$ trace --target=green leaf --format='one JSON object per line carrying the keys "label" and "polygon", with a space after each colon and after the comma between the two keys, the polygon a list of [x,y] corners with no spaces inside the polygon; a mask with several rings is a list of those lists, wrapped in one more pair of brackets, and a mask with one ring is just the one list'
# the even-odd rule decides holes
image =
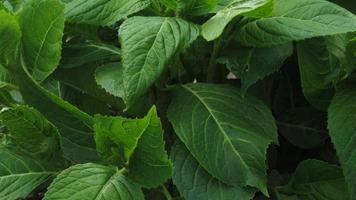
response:
{"label": "green leaf", "polygon": [[[167,64],[174,55],[180,50],[186,47],[198,37],[199,33],[199,28],[195,25],[178,18],[148,17],[134,17],[125,21],[119,31],[119,35],[122,45],[122,51],[124,74],[125,104],[129,107],[141,96],[145,94],[148,90],[160,76],[164,71]],[[146,25],[150,23],[150,27]]]}
{"label": "green leaf", "polygon": [[55,95],[41,87],[37,82],[32,79],[27,69],[25,62],[21,58],[20,62],[12,72],[13,77],[14,77],[24,99],[27,104],[32,106],[42,113],[47,119],[57,127],[60,133],[61,145],[66,158],[75,162],[83,162],[98,161],[99,159],[95,149],[95,144],[92,131],[90,128],[92,127],[92,117]]}
{"label": "green leaf", "polygon": [[334,97],[328,110],[328,123],[329,133],[341,163],[345,177],[346,181],[349,186],[350,195],[350,199],[356,199],[356,134],[355,130],[356,128],[356,124],[354,123],[356,116],[356,108],[355,104],[356,100],[356,91],[354,87],[349,88],[345,88],[337,91],[336,96]]}
{"label": "green leaf", "polygon": [[274,0],[234,0],[217,12],[215,16],[214,16],[202,25],[202,30],[201,35],[208,41],[214,40],[219,37],[223,32],[225,28],[231,20],[240,15],[255,17],[263,17],[267,16],[272,12]]}
{"label": "green leaf", "polygon": [[128,119],[120,117],[106,117],[97,115],[95,118],[95,123],[94,127],[96,136],[97,147],[98,151],[105,157],[110,159],[114,156],[112,152],[117,151],[120,147],[124,148],[124,154],[129,166],[129,177],[137,183],[145,187],[150,188],[156,187],[166,181],[171,176],[172,170],[172,165],[164,148],[165,144],[163,138],[163,132],[160,121],[157,115],[156,109],[154,106],[149,112],[145,118],[141,119]]}
{"label": "green leaf", "polygon": [[144,200],[143,194],[140,188],[115,167],[109,167],[97,164],[87,163],[89,164],[82,164],[73,166],[60,173],[50,186],[43,200],[54,200],[52,199],[61,200],[105,200],[109,199],[116,200]]}
{"label": "green leaf", "polygon": [[36,110],[27,106],[15,106],[17,107],[4,109],[0,113],[0,119],[3,125],[5,125],[10,132],[9,136],[17,143],[22,151],[35,157],[39,159],[51,160],[60,158],[61,154],[59,140],[59,136],[57,128],[44,118],[44,116]]}
{"label": "green leaf", "polygon": [[121,63],[111,63],[104,66],[97,68],[95,75],[96,82],[109,93],[117,97],[124,98],[123,74],[123,69]]}
{"label": "green leaf", "polygon": [[321,36],[332,35],[356,31],[356,16],[345,9],[325,0],[291,0],[287,1],[283,0],[275,0],[274,15],[268,18],[265,18],[254,20],[244,25],[238,32],[236,39],[240,42],[245,45],[257,47],[268,47],[278,45],[289,42],[299,40]]}
{"label": "green leaf", "polygon": [[302,41],[297,44],[298,58],[301,81],[303,93],[307,100],[315,107],[322,110],[326,110],[334,94],[334,86],[344,74],[347,74],[344,69],[341,62],[340,57],[344,57],[347,41],[335,39],[335,37],[344,37],[342,36],[336,36],[333,38],[318,38]]}
{"label": "green leaf", "polygon": [[50,177],[56,174],[56,170],[47,167],[36,161],[32,159],[27,156],[23,156],[19,154],[12,150],[8,149],[3,146],[0,146],[0,200],[14,200],[25,197],[31,193],[35,189],[43,183],[47,181]]}
{"label": "green leaf", "polygon": [[0,10],[0,36],[1,34],[0,41],[0,63],[6,66],[10,63],[12,62],[13,63],[15,59],[18,48],[20,42],[21,34],[20,28],[18,23],[16,17],[10,14],[3,10]]}
{"label": "green leaf", "polygon": [[96,42],[86,42],[78,44],[68,45],[64,47],[62,56],[61,65],[62,68],[73,68],[82,66],[86,64],[92,63],[96,63],[98,64],[110,61],[119,60],[120,56],[120,52],[118,48],[114,46]]}
{"label": "green leaf", "polygon": [[61,49],[64,26],[64,6],[60,0],[28,0],[24,5],[21,11],[19,20],[22,33],[23,33],[22,40],[22,44],[23,50],[26,55],[25,59],[28,69],[32,76],[37,81],[42,81],[45,79],[55,70],[59,63],[61,55]]}
{"label": "green leaf", "polygon": [[77,23],[81,23],[97,25],[108,26],[114,25],[119,20],[127,16],[140,11],[146,8],[150,4],[150,0],[67,0],[65,7],[65,12],[66,20],[70,22]]}
{"label": "green leaf", "polygon": [[171,157],[174,163],[174,168],[173,181],[178,188],[180,192],[186,200],[196,200],[200,199],[209,200],[248,200],[252,199],[255,193],[255,190],[251,188],[246,188],[230,186],[227,185],[214,178],[209,174],[206,171],[195,159],[189,152],[184,145],[178,142],[173,146],[171,153]]}
{"label": "green leaf", "polygon": [[348,191],[347,186],[344,179],[341,168],[335,165],[332,165],[322,161],[316,160],[305,160],[299,164],[288,185],[280,187],[277,187],[278,200],[284,200],[288,199],[299,200],[314,200],[318,199],[337,200],[344,200],[349,199]]}
{"label": "green leaf", "polygon": [[243,47],[239,48],[235,51],[229,51],[228,54],[219,59],[220,63],[226,64],[227,68],[234,74],[240,78],[242,83],[242,90],[245,91],[251,86],[258,81],[271,74],[274,72],[278,71],[283,64],[286,59],[293,53],[293,45],[289,43],[285,45],[268,48],[245,48]]}
{"label": "green leaf", "polygon": [[175,131],[190,151],[200,164],[205,169],[214,177],[228,184],[239,186],[244,186],[249,185],[257,188],[267,195],[266,176],[266,153],[267,147],[273,142],[278,144],[276,124],[270,110],[260,101],[250,96],[245,96],[235,88],[223,85],[205,84],[193,84],[183,85],[174,91],[174,97],[168,111],[168,117],[173,125]]}
{"label": "green leaf", "polygon": [[215,6],[216,6],[217,0],[168,0],[160,0],[160,2],[169,8],[181,14],[185,15],[202,15],[210,13],[213,11]]}

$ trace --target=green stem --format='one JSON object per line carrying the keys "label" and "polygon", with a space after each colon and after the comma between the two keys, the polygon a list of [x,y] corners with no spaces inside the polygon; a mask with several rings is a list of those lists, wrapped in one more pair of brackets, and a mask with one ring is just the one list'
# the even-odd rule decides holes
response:
{"label": "green stem", "polygon": [[209,63],[207,71],[207,82],[215,82],[217,78],[217,69],[216,60],[219,55],[221,48],[222,45],[221,44],[222,39],[220,38],[214,42],[214,46],[213,50]]}
{"label": "green stem", "polygon": [[167,200],[173,200],[173,198],[168,190],[165,186],[166,185],[161,185],[162,193],[163,193]]}

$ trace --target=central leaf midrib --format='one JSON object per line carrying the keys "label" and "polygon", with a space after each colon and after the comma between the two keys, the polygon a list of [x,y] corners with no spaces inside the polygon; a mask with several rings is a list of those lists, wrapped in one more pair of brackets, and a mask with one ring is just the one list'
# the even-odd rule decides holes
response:
{"label": "central leaf midrib", "polygon": [[223,135],[223,136],[226,140],[233,150],[233,151],[237,157],[239,157],[243,165],[248,169],[249,169],[248,165],[247,164],[244,160],[240,154],[234,147],[231,140],[228,135],[220,124],[218,119],[217,118],[213,113],[207,104],[197,93],[187,86],[183,85],[182,87],[194,95],[204,106],[212,117]]}

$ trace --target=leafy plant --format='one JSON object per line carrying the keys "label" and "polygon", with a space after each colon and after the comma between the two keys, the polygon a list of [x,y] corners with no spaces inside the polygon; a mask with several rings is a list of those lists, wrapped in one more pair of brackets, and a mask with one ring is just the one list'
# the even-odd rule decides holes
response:
{"label": "leafy plant", "polygon": [[75,0],[0,0],[0,200],[33,199],[56,200],[140,200],[144,199],[229,200],[273,199],[284,200],[356,200],[356,34],[355,3],[339,0],[331,1],[324,0]]}

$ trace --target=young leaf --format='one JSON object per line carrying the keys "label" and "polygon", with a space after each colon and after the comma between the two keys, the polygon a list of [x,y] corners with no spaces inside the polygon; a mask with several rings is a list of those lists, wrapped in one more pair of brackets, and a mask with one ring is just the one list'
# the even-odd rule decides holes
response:
{"label": "young leaf", "polygon": [[144,200],[143,194],[140,188],[115,167],[109,167],[97,164],[88,163],[88,164],[75,165],[67,169],[60,173],[50,186],[43,200],[75,200],[79,199],[84,200],[105,200],[109,199],[126,200]]}
{"label": "young leaf", "polygon": [[81,23],[97,25],[108,26],[114,25],[118,21],[122,18],[137,12],[144,9],[150,4],[150,0],[67,0],[65,7],[65,14],[67,21],[75,23]]}
{"label": "young leaf", "polygon": [[122,45],[122,51],[124,75],[125,102],[128,108],[153,85],[157,78],[161,75],[170,59],[181,49],[187,47],[190,43],[196,39],[199,34],[199,28],[195,25],[178,18],[150,17],[134,17],[125,21],[119,31],[119,35]]}
{"label": "young leaf", "polygon": [[[214,16],[202,25],[202,30],[201,35],[208,41],[214,40],[220,36],[229,22],[237,16],[242,15],[254,17],[260,17],[260,16],[264,17],[269,15],[273,8],[273,0],[235,0],[230,2],[227,6],[218,11],[215,16]],[[261,10],[264,11],[262,15]]]}
{"label": "young leaf", "polygon": [[26,55],[25,59],[28,69],[32,76],[37,81],[42,81],[45,79],[55,70],[59,63],[61,54],[61,49],[64,26],[64,6],[60,0],[28,0],[24,5],[20,15],[20,25],[22,33],[22,44],[23,50]]}
{"label": "young leaf", "polygon": [[31,77],[22,58],[12,73],[13,77],[14,77],[24,99],[27,104],[32,106],[42,113],[46,118],[58,128],[60,135],[61,143],[64,155],[68,159],[79,163],[83,162],[98,161],[99,158],[95,149],[95,145],[92,130],[90,129],[92,121],[92,117],[55,95],[46,90],[35,81]]}
{"label": "young leaf", "polygon": [[268,47],[278,45],[292,41],[321,36],[332,35],[356,31],[356,16],[345,9],[325,0],[275,0],[274,15],[268,18],[265,18],[254,20],[246,24],[241,28],[235,38],[240,42],[245,45],[257,47]]}
{"label": "young leaf", "polygon": [[160,2],[169,8],[177,12],[182,14],[195,15],[202,15],[207,14],[213,11],[215,6],[216,6],[218,0],[178,0],[180,1],[174,0],[160,0]]}
{"label": "young leaf", "polygon": [[44,118],[44,116],[36,110],[27,106],[17,106],[13,108],[3,109],[0,113],[0,119],[2,124],[6,126],[10,133],[10,137],[17,143],[22,151],[35,157],[38,159],[43,159],[47,160],[56,159],[60,158],[60,151],[59,136],[57,128]]}
{"label": "young leaf", "polygon": [[160,120],[157,115],[155,107],[153,107],[144,119],[127,119],[120,117],[110,117],[96,116],[94,126],[98,151],[106,158],[112,159],[112,151],[119,148],[124,148],[124,154],[129,166],[129,177],[136,182],[145,187],[149,188],[156,187],[166,181],[171,175],[172,169],[172,165],[164,148],[163,132],[161,126]]}
{"label": "young leaf", "polygon": [[274,143],[278,143],[277,134],[277,130],[274,119],[269,109],[260,101],[250,96],[244,96],[241,92],[234,88],[228,86],[198,83],[194,84],[183,85],[174,91],[175,95],[168,111],[168,117],[172,124],[176,133],[199,163],[203,167],[214,177],[228,184],[239,186],[253,186],[260,189],[264,194],[268,195],[266,184],[266,151],[269,144]]}
{"label": "young leaf", "polygon": [[35,189],[43,183],[47,181],[49,178],[57,173],[56,170],[45,166],[35,160],[32,159],[27,156],[23,156],[19,154],[12,150],[8,149],[1,145],[0,146],[0,200],[13,200],[26,197],[28,195]]}
{"label": "young leaf", "polygon": [[13,63],[15,59],[18,47],[20,42],[21,34],[20,28],[18,23],[16,17],[10,14],[3,10],[0,10],[0,36],[1,34],[0,41],[0,63],[6,66],[10,63],[12,62]]}
{"label": "young leaf", "polygon": [[234,186],[229,186],[225,184],[214,178],[209,174],[206,171],[195,159],[181,142],[177,142],[173,147],[171,153],[171,157],[174,163],[174,168],[173,181],[178,188],[180,192],[186,200],[195,200],[199,199],[210,200],[248,200],[252,199],[255,193],[255,190],[251,188],[245,188]]}
{"label": "young leaf", "polygon": [[305,160],[299,164],[288,185],[276,188],[278,200],[312,200],[317,199],[340,200],[344,200],[349,199],[348,191],[346,183],[343,176],[342,171],[338,166],[329,164],[325,162],[317,160]]}
{"label": "young leaf", "polygon": [[226,64],[227,68],[229,68],[233,74],[237,75],[241,79],[242,89],[243,91],[247,91],[248,88],[259,80],[279,70],[283,63],[293,52],[293,45],[289,43],[288,44],[280,46],[269,48],[245,48],[241,47],[235,51],[230,52],[225,56],[219,59],[219,62]]}
{"label": "young leaf", "polygon": [[345,88],[337,91],[336,96],[334,97],[328,110],[328,123],[329,133],[341,163],[345,177],[346,181],[349,186],[350,195],[350,199],[356,199],[356,136],[355,128],[356,130],[356,125],[354,121],[356,117],[356,108],[355,104],[356,100],[356,92],[355,88],[351,87],[349,88]]}
{"label": "young leaf", "polygon": [[111,63],[104,66],[98,67],[95,73],[95,78],[97,83],[109,93],[117,97],[124,98],[123,77],[123,68],[121,64],[122,63]]}

